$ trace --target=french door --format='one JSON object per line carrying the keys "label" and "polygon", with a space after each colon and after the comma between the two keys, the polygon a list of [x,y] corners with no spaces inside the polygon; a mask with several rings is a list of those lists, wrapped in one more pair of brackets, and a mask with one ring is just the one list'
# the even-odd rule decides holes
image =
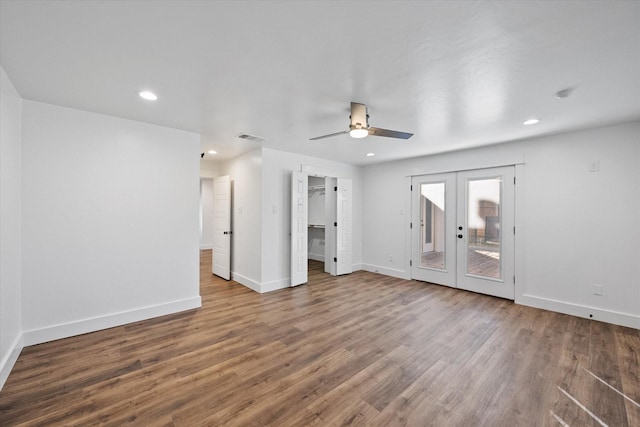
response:
{"label": "french door", "polygon": [[443,174],[412,177],[412,278],[416,279],[510,299],[514,299],[514,167],[501,167]]}

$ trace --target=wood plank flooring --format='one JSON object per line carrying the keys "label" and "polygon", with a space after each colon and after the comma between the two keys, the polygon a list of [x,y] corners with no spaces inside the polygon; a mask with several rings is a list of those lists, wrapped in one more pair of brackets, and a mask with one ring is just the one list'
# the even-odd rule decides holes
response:
{"label": "wood plank flooring", "polygon": [[322,272],[320,263],[312,263],[309,284],[260,295],[240,285],[210,276],[211,251],[201,252],[201,291],[204,306],[200,309],[25,348],[0,395],[0,425],[139,426],[331,426],[352,425],[385,426],[640,426],[640,331],[521,306],[505,300],[414,281],[407,281],[365,272],[334,278]]}

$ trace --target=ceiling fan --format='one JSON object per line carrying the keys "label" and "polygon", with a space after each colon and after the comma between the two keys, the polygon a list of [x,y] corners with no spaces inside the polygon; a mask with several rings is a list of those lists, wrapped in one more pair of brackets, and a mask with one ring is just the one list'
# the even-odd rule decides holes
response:
{"label": "ceiling fan", "polygon": [[372,127],[370,127],[368,121],[369,116],[367,108],[365,104],[351,102],[351,112],[349,129],[343,131],[320,136],[311,138],[309,140],[317,140],[349,133],[352,138],[363,138],[368,135],[404,139],[408,139],[414,134],[410,133]]}

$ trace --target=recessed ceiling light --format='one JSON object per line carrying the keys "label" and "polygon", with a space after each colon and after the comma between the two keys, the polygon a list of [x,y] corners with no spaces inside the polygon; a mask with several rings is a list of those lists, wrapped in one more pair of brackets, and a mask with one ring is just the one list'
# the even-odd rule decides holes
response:
{"label": "recessed ceiling light", "polygon": [[531,118],[533,119],[529,119],[523,122],[524,125],[531,125],[539,123],[542,120],[538,118]]}
{"label": "recessed ceiling light", "polygon": [[152,92],[148,91],[141,91],[143,92],[139,92],[139,96],[144,99],[152,101],[154,101],[158,99],[157,95]]}
{"label": "recessed ceiling light", "polygon": [[375,156],[375,153],[371,152],[367,153],[366,154],[367,157],[371,157]]}
{"label": "recessed ceiling light", "polygon": [[214,155],[218,153],[214,150],[209,150],[208,153],[210,154],[214,154]]}

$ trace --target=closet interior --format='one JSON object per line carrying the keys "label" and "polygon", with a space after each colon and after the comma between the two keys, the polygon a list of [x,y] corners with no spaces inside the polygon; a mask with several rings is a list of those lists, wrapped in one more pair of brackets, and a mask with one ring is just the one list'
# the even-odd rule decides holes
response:
{"label": "closet interior", "polygon": [[327,179],[323,177],[309,176],[308,179],[308,259],[318,261],[324,263],[327,257],[326,250],[326,238],[331,229],[327,225],[330,221],[327,220],[327,205],[328,199],[326,193],[327,183]]}

